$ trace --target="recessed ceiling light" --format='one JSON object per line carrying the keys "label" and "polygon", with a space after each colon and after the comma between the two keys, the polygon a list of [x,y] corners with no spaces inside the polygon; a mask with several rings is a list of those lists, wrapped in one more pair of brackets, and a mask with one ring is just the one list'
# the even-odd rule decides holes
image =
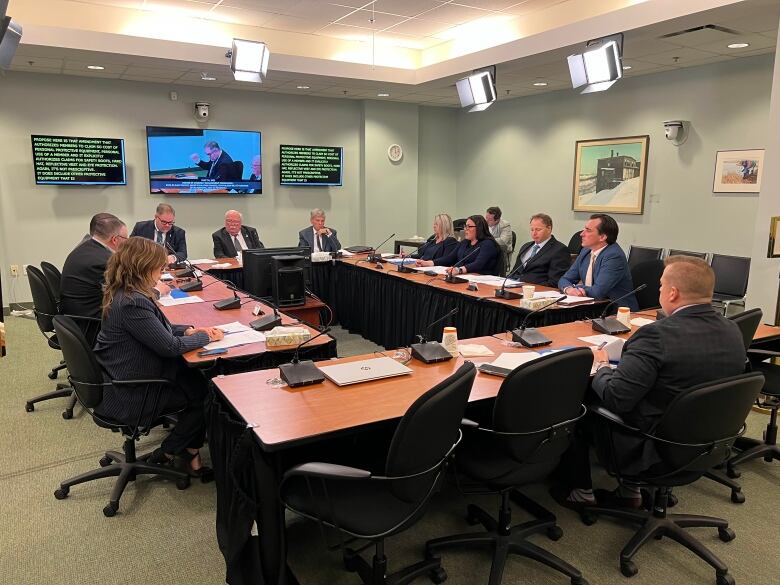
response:
{"label": "recessed ceiling light", "polygon": [[750,46],[749,43],[741,42],[737,43],[734,43],[727,45],[728,48],[733,49],[738,49],[745,48]]}
{"label": "recessed ceiling light", "polygon": [[377,97],[390,97],[390,94],[388,93],[383,92],[381,93],[377,93]]}
{"label": "recessed ceiling light", "polygon": [[534,81],[533,86],[538,87],[544,87],[548,85],[548,83],[546,82],[535,82]]}
{"label": "recessed ceiling light", "polygon": [[621,68],[624,70],[628,70],[632,69],[632,66],[628,65],[625,65]]}
{"label": "recessed ceiling light", "polygon": [[106,69],[102,66],[96,65],[91,65],[87,66],[87,69],[94,70],[102,70]]}
{"label": "recessed ceiling light", "polygon": [[203,72],[201,76],[201,80],[206,81],[214,81],[217,79],[214,77],[209,75],[208,73],[204,72]]}
{"label": "recessed ceiling light", "polygon": [[310,86],[304,85],[299,85],[298,84],[297,89],[310,89]]}

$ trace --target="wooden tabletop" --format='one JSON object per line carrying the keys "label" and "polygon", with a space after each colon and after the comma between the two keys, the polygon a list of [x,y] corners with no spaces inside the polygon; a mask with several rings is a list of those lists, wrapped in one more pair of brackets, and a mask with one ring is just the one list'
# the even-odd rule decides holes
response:
{"label": "wooden tabletop", "polygon": [[212,263],[195,264],[195,267],[199,269],[204,271],[213,270],[233,270],[237,269],[242,268],[242,264],[238,262],[237,258],[218,258],[214,260],[216,264],[229,264],[229,267],[219,268],[213,268],[214,264]]}
{"label": "wooden tabletop", "polygon": [[[264,303],[253,300],[242,292],[237,293],[242,303],[241,308],[228,310],[216,310],[213,306],[214,302],[235,296],[226,284],[204,273],[202,279],[204,287],[202,291],[193,292],[188,295],[201,297],[206,302],[165,307],[161,306],[161,309],[171,323],[192,325],[198,327],[209,327],[238,321],[246,325],[259,317],[253,314],[254,307],[259,305],[265,314],[273,313],[273,309]],[[254,355],[268,351],[290,351],[295,345],[267,347],[264,341],[246,345],[229,348],[227,354],[221,354],[220,358],[229,358]],[[189,365],[198,365],[213,362],[217,357],[198,357],[198,349],[184,354],[184,358]],[[287,315],[282,312],[282,324],[303,327],[309,330],[313,337],[318,331],[303,324],[293,317]],[[333,339],[325,334],[306,346],[315,346],[329,343]]]}
{"label": "wooden tabletop", "polygon": [[766,324],[760,324],[754,336],[754,341],[769,341],[774,339],[780,337],[780,327],[775,326]]}

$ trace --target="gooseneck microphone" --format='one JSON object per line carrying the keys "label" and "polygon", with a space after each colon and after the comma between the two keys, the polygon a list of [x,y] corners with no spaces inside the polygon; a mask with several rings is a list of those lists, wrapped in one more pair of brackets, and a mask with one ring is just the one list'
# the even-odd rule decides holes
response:
{"label": "gooseneck microphone", "polygon": [[[469,280],[460,277],[454,276],[453,273],[448,273],[445,277],[445,282],[456,284],[465,283]],[[454,264],[452,268],[460,267],[466,260],[479,251],[480,247],[478,244],[473,250],[466,255],[460,260]]]}
{"label": "gooseneck microphone", "polygon": [[[273,314],[266,314],[261,311],[260,314],[264,316],[250,322],[248,325],[257,331],[266,331],[282,324],[282,319],[276,304],[267,299],[261,301],[270,306],[273,310]],[[261,300],[258,298],[253,296],[257,300]]]}
{"label": "gooseneck microphone", "polygon": [[397,234],[393,233],[378,245],[372,248],[373,253],[369,254],[366,260],[369,262],[384,262],[384,261],[380,254],[375,253],[380,248],[392,238]]}
{"label": "gooseneck microphone", "polygon": [[647,284],[642,284],[633,290],[615,299],[606,305],[600,317],[592,320],[591,322],[593,330],[610,335],[629,332],[630,328],[624,325],[614,317],[606,317],[608,310],[616,303],[646,288]]}
{"label": "gooseneck microphone", "polygon": [[507,290],[505,288],[507,280],[522,268],[522,265],[517,268],[508,274],[503,281],[500,289],[496,289],[495,293],[495,297],[510,300],[523,298],[522,293],[515,292]]}
{"label": "gooseneck microphone", "polygon": [[316,335],[304,341],[297,346],[293,357],[290,363],[279,365],[280,377],[291,387],[296,387],[315,384],[323,382],[325,378],[321,371],[316,366],[312,360],[299,361],[299,357],[300,351],[303,346],[328,333],[332,329],[328,327]]}
{"label": "gooseneck microphone", "polygon": [[527,324],[531,316],[553,305],[566,298],[566,294],[555,299],[550,302],[543,305],[527,314],[522,323],[520,328],[512,330],[513,341],[521,343],[525,347],[537,347],[551,344],[552,340],[543,335],[535,328],[526,328]]}
{"label": "gooseneck microphone", "polygon": [[427,342],[427,335],[433,326],[445,320],[458,312],[459,308],[454,308],[446,314],[428,325],[424,330],[422,334],[417,335],[419,342],[410,346],[412,357],[426,363],[434,363],[448,360],[454,357],[438,342]]}

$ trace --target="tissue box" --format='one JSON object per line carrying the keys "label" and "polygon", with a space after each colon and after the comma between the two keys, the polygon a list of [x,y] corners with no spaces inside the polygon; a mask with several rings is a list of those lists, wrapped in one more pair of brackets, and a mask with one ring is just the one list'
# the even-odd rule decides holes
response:
{"label": "tissue box", "polygon": [[269,347],[280,346],[297,345],[311,338],[311,334],[307,329],[300,327],[286,327],[278,326],[265,333],[266,339],[266,345]]}
{"label": "tissue box", "polygon": [[549,304],[552,300],[548,298],[541,298],[539,299],[522,299],[520,302],[520,307],[526,309],[531,310],[535,310],[539,308]]}

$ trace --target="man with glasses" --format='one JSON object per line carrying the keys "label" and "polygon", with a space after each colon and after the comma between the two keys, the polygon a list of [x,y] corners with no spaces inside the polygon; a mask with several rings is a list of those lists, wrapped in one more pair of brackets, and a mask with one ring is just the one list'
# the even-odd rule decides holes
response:
{"label": "man with glasses", "polygon": [[185,260],[187,256],[186,236],[185,230],[175,225],[175,212],[172,206],[162,203],[157,206],[154,219],[136,223],[130,236],[138,236],[150,239],[163,246],[169,251],[168,260],[171,264]]}
{"label": "man with glasses", "polygon": [[212,233],[214,258],[233,258],[237,256],[239,251],[243,251],[247,249],[260,248],[264,247],[260,240],[256,229],[242,224],[242,214],[235,210],[229,210],[225,215],[225,222],[224,227]]}
{"label": "man with glasses", "polygon": [[214,141],[208,141],[204,146],[204,151],[209,161],[201,161],[199,154],[193,153],[190,157],[193,162],[199,167],[207,171],[205,178],[210,180],[219,181],[225,181],[240,180],[241,176],[236,171],[236,166],[232,158],[227,152],[223,151],[218,143]]}
{"label": "man with glasses", "polygon": [[61,310],[64,314],[96,318],[100,318],[103,293],[104,272],[109,258],[128,238],[128,232],[126,224],[110,213],[99,213],[92,217],[89,229],[90,237],[81,242],[68,256],[63,266],[61,284]]}

